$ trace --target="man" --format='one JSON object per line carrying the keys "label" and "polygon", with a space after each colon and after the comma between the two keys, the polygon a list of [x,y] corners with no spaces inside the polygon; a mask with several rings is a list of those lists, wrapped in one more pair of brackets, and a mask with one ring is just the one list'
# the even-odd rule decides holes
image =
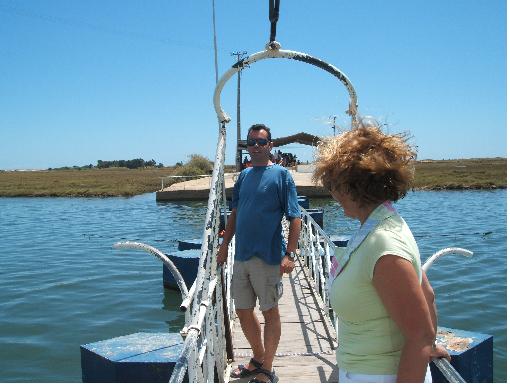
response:
{"label": "man", "polygon": [[[300,214],[295,185],[290,173],[284,168],[271,162],[272,143],[270,129],[262,124],[255,124],[248,130],[247,145],[253,167],[242,170],[234,187],[231,213],[227,223],[223,240],[217,255],[217,260],[220,265],[226,261],[228,254],[228,244],[236,233],[235,256],[231,290],[242,330],[252,349],[253,357],[247,365],[241,365],[231,373],[234,378],[256,376],[249,382],[277,382],[278,378],[272,368],[281,333],[281,328],[278,301],[282,293],[281,277],[283,273],[290,273],[294,267],[294,257],[301,225]],[[257,298],[265,321],[263,342],[260,324],[254,310]],[[286,246],[282,235],[281,221],[284,214],[290,222],[289,233]]]}

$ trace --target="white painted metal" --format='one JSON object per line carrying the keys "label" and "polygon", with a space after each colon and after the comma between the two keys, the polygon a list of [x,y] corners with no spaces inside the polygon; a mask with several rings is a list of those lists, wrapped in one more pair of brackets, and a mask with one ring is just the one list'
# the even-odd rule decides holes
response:
{"label": "white painted metal", "polygon": [[473,256],[473,252],[462,248],[450,247],[452,248],[445,248],[433,254],[422,266],[422,270],[426,272],[435,261],[441,257],[448,254],[458,254],[462,255],[466,257],[470,257]]}
{"label": "white painted metal", "polygon": [[113,245],[114,248],[121,249],[137,249],[145,251],[152,254],[161,260],[169,269],[177,283],[179,287],[182,297],[185,298],[188,294],[188,290],[184,280],[178,269],[177,269],[173,263],[165,254],[154,247],[143,243],[126,241],[127,242],[118,242]]}
{"label": "white painted metal", "polygon": [[[222,125],[218,142],[207,211],[203,234],[201,255],[197,277],[189,293],[183,300],[181,308],[188,313],[185,326],[181,332],[185,338],[183,349],[173,372],[170,382],[182,382],[187,371],[189,382],[214,382],[216,371],[219,379],[224,380],[226,376],[225,371],[230,367],[226,357],[225,339],[227,334],[224,325],[224,315],[228,316],[226,324],[233,324],[234,307],[228,287],[231,278],[233,254],[233,246],[229,246],[229,257],[225,266],[217,266],[216,259],[216,254],[219,243],[219,226],[221,209],[226,207],[225,198],[224,179],[225,129]],[[227,291],[226,309],[224,306],[222,280],[227,284]]]}
{"label": "white painted metal", "polygon": [[323,318],[329,321],[332,328],[337,329],[332,325],[337,323],[336,315],[330,310],[329,299],[329,295],[327,291],[327,280],[331,263],[331,257],[334,253],[335,245],[323,230],[314,220],[306,210],[301,207],[301,216],[302,222],[301,231],[299,239],[299,255],[305,266],[307,266],[314,284],[316,293],[320,298],[322,302],[320,304],[322,312]]}
{"label": "white painted metal", "polygon": [[295,51],[285,50],[279,49],[279,44],[277,49],[272,49],[266,45],[266,50],[253,54],[237,63],[221,77],[216,86],[213,98],[214,105],[219,122],[223,124],[230,122],[231,118],[225,113],[221,106],[221,93],[224,86],[229,79],[240,70],[258,61],[270,58],[276,58],[291,59],[304,62],[318,67],[332,74],[340,80],[347,89],[350,99],[348,110],[345,112],[351,116],[352,126],[358,121],[357,112],[357,96],[352,84],[345,74],[332,65],[307,54]]}

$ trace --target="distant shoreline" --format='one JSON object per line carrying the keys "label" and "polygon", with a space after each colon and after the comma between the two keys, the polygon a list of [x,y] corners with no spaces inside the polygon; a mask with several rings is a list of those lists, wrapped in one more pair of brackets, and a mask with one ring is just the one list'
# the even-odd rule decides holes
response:
{"label": "distant shoreline", "polygon": [[[121,196],[128,197],[150,192],[155,192],[161,188],[161,178],[178,175],[179,167],[131,169],[124,168],[88,169],[67,169],[36,171],[0,171],[0,197],[108,197]],[[507,189],[506,158],[483,158],[481,159],[430,160],[417,161],[416,168],[414,190],[429,190],[434,191],[449,190]],[[178,181],[170,178],[165,180],[165,187]]]}

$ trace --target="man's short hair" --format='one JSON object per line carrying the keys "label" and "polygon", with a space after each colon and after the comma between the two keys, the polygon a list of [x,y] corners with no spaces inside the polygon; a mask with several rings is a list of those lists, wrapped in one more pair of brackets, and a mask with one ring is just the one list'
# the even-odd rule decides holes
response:
{"label": "man's short hair", "polygon": [[268,127],[264,124],[254,124],[248,129],[247,138],[248,140],[251,131],[257,131],[264,130],[266,131],[268,136],[268,139],[271,143],[271,135],[270,128]]}

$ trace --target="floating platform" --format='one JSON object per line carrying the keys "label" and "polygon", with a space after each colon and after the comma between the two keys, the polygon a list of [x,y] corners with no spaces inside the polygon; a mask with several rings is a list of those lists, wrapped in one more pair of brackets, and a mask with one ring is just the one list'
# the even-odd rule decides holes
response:
{"label": "floating platform", "polygon": [[[274,362],[274,367],[282,382],[296,383],[305,382],[338,382],[338,371],[335,354],[336,342],[336,332],[324,318],[310,282],[307,268],[300,264],[288,275],[283,275],[284,293],[279,305],[282,325],[282,334]],[[141,332],[81,346],[82,378],[83,382],[168,382],[177,359],[183,349],[183,341],[179,334],[158,333],[154,334]],[[493,336],[455,329],[438,327],[437,342],[448,349],[452,357],[452,365],[467,382],[493,382]],[[247,362],[253,354],[237,320],[233,331],[234,359],[233,367]],[[431,363],[433,382],[446,382],[445,376]],[[199,241],[194,240],[182,243],[182,247],[197,246]],[[257,309],[256,313],[263,326],[264,320]],[[229,379],[231,383],[245,382],[246,380]],[[338,241],[346,241],[339,237]]]}
{"label": "floating platform", "polygon": [[[177,183],[156,192],[156,201],[208,200],[210,187],[212,177],[203,177],[201,178]],[[314,184],[311,178],[312,172],[298,172],[294,170],[289,170],[295,182],[298,195],[304,195],[308,197],[330,197],[329,192],[322,187]],[[225,173],[225,185],[227,198],[231,198],[234,184],[237,177],[238,173]]]}
{"label": "floating platform", "polygon": [[182,337],[178,334],[160,333],[149,333],[142,332],[87,344],[80,346],[81,355],[82,377],[82,382],[168,382],[176,362],[182,351],[183,343]]}

